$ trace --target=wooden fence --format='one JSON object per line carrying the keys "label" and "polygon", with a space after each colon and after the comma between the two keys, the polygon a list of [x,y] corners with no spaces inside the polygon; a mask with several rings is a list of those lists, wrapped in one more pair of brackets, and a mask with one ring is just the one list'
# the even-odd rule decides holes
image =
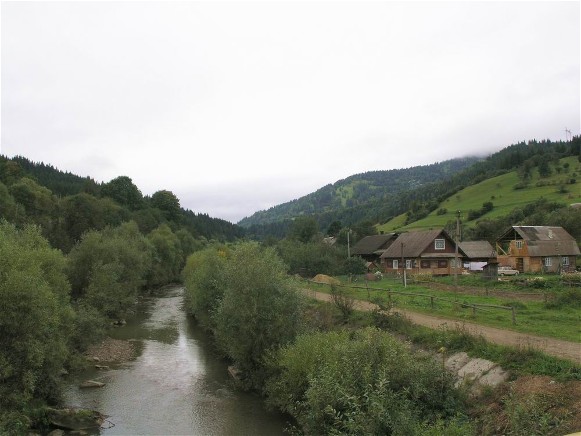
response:
{"label": "wooden fence", "polygon": [[[512,324],[516,325],[516,311],[514,307],[488,304],[468,303],[462,303],[457,300],[453,300],[449,298],[417,293],[394,291],[389,289],[372,287],[368,287],[368,281],[365,281],[366,286],[350,285],[339,284],[334,286],[355,289],[366,289],[368,294],[368,299],[370,299],[369,290],[379,291],[383,291],[387,293],[388,301],[393,305],[392,295],[400,295],[406,297],[418,297],[430,299],[430,308],[435,309],[434,302],[437,300],[452,303],[453,307],[472,308],[473,315],[476,316],[476,310],[491,312],[486,309],[497,309],[510,311],[512,318]],[[332,285],[325,283],[315,282],[311,280],[306,280],[307,282],[322,285],[333,286]]]}

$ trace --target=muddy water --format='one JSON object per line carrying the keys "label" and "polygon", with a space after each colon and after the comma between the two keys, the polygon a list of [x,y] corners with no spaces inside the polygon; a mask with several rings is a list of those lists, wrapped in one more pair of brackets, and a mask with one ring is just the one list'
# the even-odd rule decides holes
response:
{"label": "muddy water", "polygon": [[[147,299],[140,304],[138,315],[133,319],[128,319],[128,324],[113,331],[115,338],[135,341],[139,354],[133,361],[102,371],[90,370],[72,381],[66,393],[66,405],[95,409],[108,416],[100,434],[164,435],[281,435],[286,424],[284,416],[266,411],[260,397],[240,392],[233,387],[227,372],[227,364],[217,356],[207,335],[186,316],[183,307],[183,288],[174,288],[159,296]],[[78,389],[79,380],[93,379],[107,383],[103,388]]]}

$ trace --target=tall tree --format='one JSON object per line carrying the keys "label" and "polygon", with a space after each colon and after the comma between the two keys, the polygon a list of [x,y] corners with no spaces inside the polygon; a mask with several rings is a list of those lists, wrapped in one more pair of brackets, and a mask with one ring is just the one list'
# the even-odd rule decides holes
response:
{"label": "tall tree", "polygon": [[119,176],[102,186],[100,195],[109,197],[131,210],[135,210],[141,208],[143,204],[143,196],[141,192],[132,181],[132,179],[126,176]]}

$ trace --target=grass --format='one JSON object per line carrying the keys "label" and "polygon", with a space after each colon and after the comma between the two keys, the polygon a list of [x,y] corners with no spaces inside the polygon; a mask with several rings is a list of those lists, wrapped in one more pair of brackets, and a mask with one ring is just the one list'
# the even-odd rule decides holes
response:
{"label": "grass", "polygon": [[[404,288],[402,284],[393,280],[384,279],[383,281],[369,283],[369,289],[365,289],[365,283],[360,283],[363,289],[348,286],[344,289],[348,295],[359,300],[376,301],[389,304],[389,299],[386,290],[416,294],[416,296],[392,295],[391,301],[400,308],[461,321],[465,321],[520,332],[577,342],[581,342],[581,308],[568,305],[552,308],[543,301],[530,301],[522,300],[515,296],[508,300],[499,296],[485,295],[485,287],[480,295],[451,291],[431,289],[423,285],[412,284]],[[512,312],[507,309],[484,308],[485,310],[477,309],[475,314],[469,304],[483,304],[515,307],[516,325],[512,324]],[[523,290],[508,282],[499,282],[498,290],[511,290],[523,292]],[[329,293],[331,288],[325,285],[309,284],[308,287],[317,291]],[[553,290],[553,292],[565,292],[565,290]],[[425,296],[434,297],[433,304],[431,299]]]}
{"label": "grass", "polygon": [[[372,325],[400,336],[419,347],[436,353],[444,347],[447,356],[460,351],[466,351],[470,356],[484,358],[500,364],[503,368],[511,371],[514,376],[527,375],[546,375],[554,378],[559,381],[576,380],[581,380],[581,367],[572,362],[548,355],[527,344],[519,347],[510,347],[489,343],[484,338],[471,335],[464,327],[434,329],[414,324],[405,318],[394,313],[388,315],[381,313],[355,311],[347,322],[333,304],[313,300],[309,302],[308,316],[311,321],[317,320],[313,328],[327,331],[339,328],[357,329]],[[322,325],[321,319],[326,320]]]}
{"label": "grass", "polygon": [[[533,170],[529,186],[523,189],[513,189],[521,181],[516,171],[485,180],[478,184],[467,187],[439,204],[438,208],[425,218],[404,226],[405,214],[399,216],[377,227],[380,231],[389,232],[395,230],[414,230],[444,227],[448,222],[455,220],[455,213],[458,209],[462,212],[464,223],[469,226],[475,224],[476,220],[466,222],[468,211],[481,209],[484,202],[492,202],[494,206],[493,210],[477,219],[488,218],[494,218],[506,215],[514,209],[533,202],[541,197],[551,201],[566,204],[581,202],[581,166],[576,157],[560,159],[560,164],[569,163],[569,169],[567,173],[555,173],[547,178],[540,178],[537,169]],[[442,215],[437,215],[437,209],[444,208],[448,211]],[[574,177],[578,181],[574,184],[567,184],[566,182]],[[569,192],[559,192],[562,185]],[[545,185],[537,187],[537,182]]]}

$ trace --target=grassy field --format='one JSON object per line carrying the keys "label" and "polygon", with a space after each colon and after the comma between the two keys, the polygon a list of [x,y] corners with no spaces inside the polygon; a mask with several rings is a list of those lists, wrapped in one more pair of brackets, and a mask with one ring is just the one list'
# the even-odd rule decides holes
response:
{"label": "grassy field", "polygon": [[[515,331],[577,342],[581,342],[581,307],[569,304],[555,304],[560,294],[572,292],[579,296],[580,292],[553,286],[543,291],[548,292],[549,300],[553,304],[547,304],[543,301],[534,301],[516,296],[510,299],[485,294],[486,288],[482,286],[480,296],[476,293],[459,291],[430,289],[429,284],[412,284],[404,288],[402,283],[387,279],[376,282],[369,282],[367,290],[364,282],[345,285],[342,289],[350,296],[357,299],[369,301],[379,301],[386,304],[390,301],[400,308],[462,321],[466,321]],[[500,285],[491,286],[490,289],[518,292],[532,292],[509,282],[499,282]],[[514,307],[516,315],[516,326],[512,322],[512,311],[507,309],[485,308],[477,308],[475,314],[470,304],[481,304]],[[322,292],[330,292],[330,286],[309,283],[308,288]],[[397,292],[409,293],[414,295],[398,295]],[[387,289],[393,291],[390,300]],[[533,291],[542,295],[542,291]]]}
{"label": "grassy field", "polygon": [[[559,160],[562,168],[568,162],[569,167],[566,173],[553,171],[553,175],[547,178],[540,178],[536,167],[532,172],[532,177],[528,187],[521,189],[514,189],[515,185],[521,182],[516,171],[492,178],[464,189],[441,203],[437,209],[425,218],[405,226],[405,214],[394,218],[386,223],[378,226],[378,230],[386,232],[397,230],[412,230],[436,228],[443,227],[447,222],[455,220],[455,212],[460,209],[465,225],[469,226],[477,220],[467,221],[468,211],[481,209],[484,202],[492,202],[494,206],[493,210],[479,218],[493,218],[505,215],[515,208],[531,203],[542,197],[548,200],[565,204],[581,202],[581,165],[575,156]],[[437,210],[441,208],[448,210],[445,214],[437,215]],[[576,184],[568,184],[569,179],[577,179]],[[561,192],[563,187],[567,192]]]}

